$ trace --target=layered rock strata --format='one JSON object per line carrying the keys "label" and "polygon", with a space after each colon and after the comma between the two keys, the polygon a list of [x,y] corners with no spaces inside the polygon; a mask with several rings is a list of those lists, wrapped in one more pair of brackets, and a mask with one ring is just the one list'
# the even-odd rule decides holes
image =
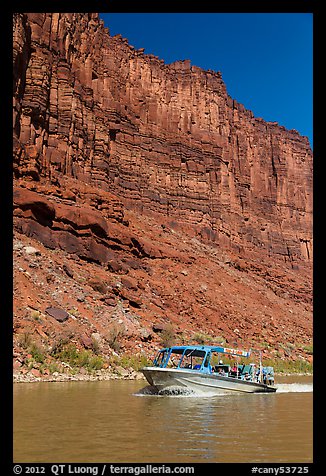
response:
{"label": "layered rock strata", "polygon": [[[258,259],[280,259],[301,270],[310,269],[312,257],[312,153],[308,140],[297,132],[259,118],[229,96],[219,72],[205,71],[185,61],[168,64],[156,57],[135,49],[121,36],[111,36],[97,14],[29,13],[14,15],[14,173],[21,181],[32,180],[52,184],[60,183],[65,176],[79,184],[87,184],[105,194],[115,195],[125,206],[159,217],[171,226],[182,226],[187,232],[203,239],[210,239],[224,249]],[[83,215],[51,208],[44,201],[43,205],[56,220],[59,215],[66,228],[73,227],[78,241],[85,216],[91,221],[92,212]],[[18,205],[16,226],[25,233],[31,233],[31,224],[53,230],[52,224],[42,222],[31,208],[29,216],[23,216]],[[57,238],[46,238],[42,229],[38,236],[60,247]],[[102,241],[107,239],[106,225],[91,232],[103,234]],[[86,256],[92,246],[84,243]]]}

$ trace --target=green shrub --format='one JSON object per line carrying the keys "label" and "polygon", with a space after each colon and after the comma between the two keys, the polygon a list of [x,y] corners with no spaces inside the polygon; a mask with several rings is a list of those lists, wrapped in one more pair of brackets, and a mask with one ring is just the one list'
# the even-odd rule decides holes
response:
{"label": "green shrub", "polygon": [[73,336],[67,335],[59,335],[55,340],[52,346],[51,355],[54,356],[60,353],[60,351],[70,342],[70,338]]}
{"label": "green shrub", "polygon": [[41,315],[40,311],[34,310],[33,310],[30,315],[32,319],[37,321],[41,321]]}
{"label": "green shrub", "polygon": [[19,334],[18,339],[19,344],[25,349],[28,349],[32,343],[32,337],[30,333],[26,333],[26,332],[22,334]]}
{"label": "green shrub", "polygon": [[98,340],[94,337],[92,336],[91,340],[92,342],[92,349],[95,354],[98,355],[100,351],[100,346]]}
{"label": "green shrub", "polygon": [[312,355],[313,355],[313,345],[311,344],[312,345],[307,345],[303,347],[303,349],[307,354]]}
{"label": "green shrub", "polygon": [[47,368],[48,368],[48,369],[51,375],[52,374],[55,372],[59,372],[58,373],[62,370],[60,366],[59,366],[55,363],[50,363]]}
{"label": "green shrub", "polygon": [[103,357],[95,355],[95,356],[90,357],[88,362],[87,367],[90,370],[98,370],[102,369],[105,362]]}
{"label": "green shrub", "polygon": [[68,344],[52,355],[57,359],[64,362],[68,364],[73,368],[78,368],[83,367],[90,371],[95,370],[100,370],[103,366],[105,361],[103,357],[96,355],[90,350],[80,350],[73,344]]}
{"label": "green shrub", "polygon": [[209,345],[216,341],[216,338],[212,337],[213,336],[200,332],[198,332],[194,334],[193,339],[196,343],[203,345]]}
{"label": "green shrub", "polygon": [[169,347],[173,346],[176,340],[176,337],[173,326],[171,325],[167,325],[162,331],[160,335],[161,339],[161,343],[162,347]]}
{"label": "green shrub", "polygon": [[32,343],[29,348],[28,350],[29,352],[32,356],[35,361],[39,363],[44,363],[45,359],[45,353],[43,349],[38,345],[36,343]]}
{"label": "green shrub", "polygon": [[115,356],[114,356],[110,358],[110,362],[113,367],[120,366],[124,368],[131,368],[135,370],[135,371],[139,371],[145,366],[147,366],[152,365],[152,361],[145,356],[144,355],[136,354],[137,355],[130,356],[124,355],[119,357]]}
{"label": "green shrub", "polygon": [[221,336],[216,336],[212,337],[212,339],[214,343],[215,344],[220,345],[224,345],[225,343],[225,339]]}
{"label": "green shrub", "polygon": [[196,343],[203,345],[205,345],[207,343],[206,336],[202,333],[198,332],[194,334],[193,339]]}
{"label": "green shrub", "polygon": [[71,363],[71,365],[78,367],[86,367],[86,369],[89,365],[90,360],[92,357],[91,351],[83,350],[79,352],[78,351],[77,349],[77,354],[76,356]]}
{"label": "green shrub", "polygon": [[118,351],[119,351],[121,347],[121,343],[120,340],[123,336],[125,332],[125,330],[124,326],[115,324],[111,326],[106,337],[106,339],[109,345],[113,350]]}
{"label": "green shrub", "polygon": [[79,313],[78,309],[74,308],[70,309],[67,312],[71,315],[75,317],[78,317],[80,313]]}
{"label": "green shrub", "polygon": [[64,361],[70,364],[70,365],[75,363],[78,357],[78,351],[75,345],[73,344],[66,344],[63,342],[58,342],[55,348],[52,352],[52,355],[57,359],[63,360]]}

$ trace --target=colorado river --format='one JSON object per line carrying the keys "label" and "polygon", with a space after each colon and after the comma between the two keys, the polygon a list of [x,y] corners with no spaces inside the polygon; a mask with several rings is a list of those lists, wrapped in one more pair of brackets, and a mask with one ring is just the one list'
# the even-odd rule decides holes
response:
{"label": "colorado river", "polygon": [[278,391],[274,394],[249,394],[202,397],[197,395],[173,396],[160,396],[144,391],[145,380],[128,381],[68,382],[49,382],[14,384],[14,462],[57,462],[61,463],[78,462],[146,463],[265,462],[313,462],[313,396],[312,377],[291,377],[277,378]]}

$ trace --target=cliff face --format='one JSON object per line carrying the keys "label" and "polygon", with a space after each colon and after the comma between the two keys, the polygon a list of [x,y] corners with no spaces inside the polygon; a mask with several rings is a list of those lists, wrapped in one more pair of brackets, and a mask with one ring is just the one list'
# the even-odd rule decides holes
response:
{"label": "cliff face", "polygon": [[[312,221],[312,153],[307,139],[274,123],[258,118],[228,95],[220,73],[202,70],[185,60],[168,65],[158,58],[135,49],[121,36],[111,37],[97,14],[29,13],[14,15],[13,49],[14,69],[14,168],[15,180],[14,203],[14,225],[17,232],[40,242],[49,249],[58,250],[101,265],[113,273],[148,272],[143,260],[175,259],[187,266],[187,259],[183,254],[181,242],[162,239],[162,233],[151,233],[147,221],[152,219],[164,232],[184,233],[184,244],[189,239],[213,244],[211,257],[228,252],[235,269],[266,277],[270,289],[281,286],[292,303],[311,303]],[[166,311],[164,303],[159,306],[164,317],[186,313],[187,294],[180,290],[179,298]],[[226,323],[229,317],[215,308],[223,332],[227,334],[235,324]],[[142,308],[138,295],[145,290],[137,287],[131,291],[133,298],[125,301]],[[311,323],[307,316],[303,331],[298,331],[299,340],[311,334]],[[204,307],[194,308],[203,299],[199,295],[193,310],[205,316]],[[114,288],[113,296],[123,298],[123,292]],[[285,277],[288,272],[294,273],[290,282]],[[208,300],[220,299],[214,292]],[[180,300],[184,299],[185,307],[180,310]]]}
{"label": "cliff face", "polygon": [[202,70],[185,61],[167,65],[161,60],[133,48],[122,37],[111,37],[96,14],[48,14],[19,15],[15,16],[14,49],[14,120],[17,139],[15,153],[16,175],[44,176],[53,180],[62,174],[70,176],[116,194],[128,205],[146,212],[158,213],[170,220],[189,225],[189,231],[211,239],[221,246],[243,253],[265,254],[294,263],[311,261],[312,199],[312,154],[307,139],[274,123],[265,122],[230,98],[219,73]]}

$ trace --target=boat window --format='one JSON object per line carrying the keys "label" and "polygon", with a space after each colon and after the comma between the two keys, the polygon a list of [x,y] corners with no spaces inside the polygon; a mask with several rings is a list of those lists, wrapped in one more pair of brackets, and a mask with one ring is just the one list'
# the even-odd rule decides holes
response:
{"label": "boat window", "polygon": [[184,353],[180,363],[180,368],[199,369],[201,368],[203,361],[205,357],[206,353],[205,351],[187,349]]}
{"label": "boat window", "polygon": [[213,352],[211,355],[211,359],[210,362],[212,366],[218,365],[220,360],[220,354],[218,353]]}
{"label": "boat window", "polygon": [[212,354],[208,353],[205,359],[204,363],[204,367],[208,367],[210,360],[211,355]]}
{"label": "boat window", "polygon": [[181,355],[181,352],[172,350],[170,354],[169,359],[165,367],[174,368],[178,367]]}
{"label": "boat window", "polygon": [[165,360],[166,352],[167,351],[159,351],[154,360],[154,366],[161,367],[162,367]]}
{"label": "boat window", "polygon": [[214,372],[219,373],[221,373],[225,375],[229,375],[230,371],[230,366],[228,365],[215,365],[213,368]]}
{"label": "boat window", "polygon": [[182,355],[183,350],[182,349],[178,349],[172,348],[170,353],[169,355],[169,359],[166,363],[165,367],[174,368],[178,367],[179,365],[180,358]]}

